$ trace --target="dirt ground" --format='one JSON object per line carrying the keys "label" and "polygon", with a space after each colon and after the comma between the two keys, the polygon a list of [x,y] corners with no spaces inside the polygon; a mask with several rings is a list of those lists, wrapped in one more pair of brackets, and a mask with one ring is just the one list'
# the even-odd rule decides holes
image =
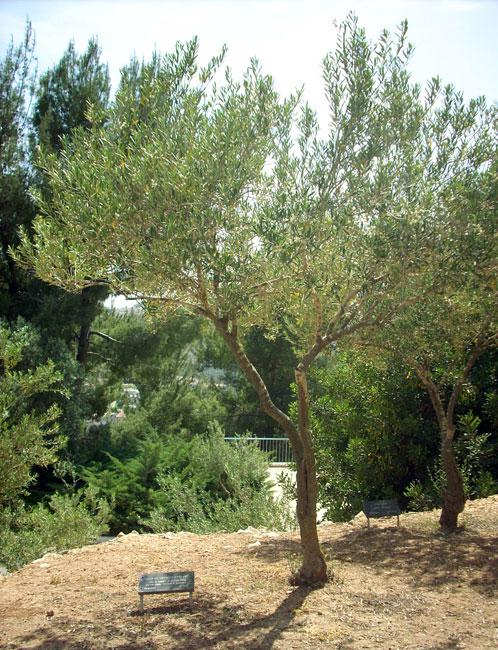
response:
{"label": "dirt ground", "polygon": [[[102,544],[75,549],[64,554],[49,554],[13,574],[0,578],[0,648],[5,649],[95,650],[112,649],[300,649],[317,648],[344,649],[471,649],[498,648],[497,557],[498,496],[468,503],[462,519],[463,530],[446,537],[437,532],[437,512],[401,515],[401,528],[396,528],[396,519],[376,520],[368,531],[362,514],[347,524],[321,524],[320,537],[335,579],[320,590],[290,587],[289,573],[299,565],[298,535],[250,530],[233,534],[198,536],[188,533],[157,535],[128,534]],[[142,572],[194,570],[196,584],[192,607],[185,594],[145,596],[145,614],[138,613],[137,579]]]}

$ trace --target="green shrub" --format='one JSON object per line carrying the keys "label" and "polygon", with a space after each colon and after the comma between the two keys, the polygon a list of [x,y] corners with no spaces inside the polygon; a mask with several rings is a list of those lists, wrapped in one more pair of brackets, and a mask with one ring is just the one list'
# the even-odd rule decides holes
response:
{"label": "green shrub", "polygon": [[265,491],[256,491],[245,489],[236,499],[220,500],[214,502],[209,513],[208,521],[211,522],[211,531],[224,530],[228,532],[234,532],[240,529],[245,529],[251,526],[255,528],[264,528],[270,530],[290,530],[296,527],[295,515],[291,510],[290,502],[284,499],[275,500]]}
{"label": "green shrub", "polygon": [[[157,532],[168,530],[183,530],[203,532],[225,529],[236,529],[250,525],[281,529],[291,526],[292,517],[288,515],[288,500],[278,506],[271,498],[267,472],[268,456],[260,450],[256,442],[246,436],[233,443],[226,443],[220,424],[208,423],[206,435],[190,437],[188,433],[162,436],[156,431],[144,428],[143,438],[136,434],[134,445],[127,448],[132,456],[118,455],[119,449],[112,446],[112,453],[106,453],[106,462],[80,469],[81,476],[98,494],[112,505],[110,521],[111,531],[115,533],[145,527]],[[125,428],[123,424],[111,427],[111,440]],[[132,423],[134,431],[141,431],[138,420]]]}
{"label": "green shrub", "polygon": [[475,498],[486,497],[497,492],[498,484],[486,470],[486,466],[494,451],[489,442],[491,435],[487,433],[479,433],[478,429],[481,422],[480,418],[470,412],[459,417],[459,423],[460,434],[455,441],[455,451],[463,477],[465,493],[468,498]]}
{"label": "green shrub", "polygon": [[226,442],[221,427],[217,422],[208,423],[208,430],[205,436],[198,436],[192,442],[188,471],[188,475],[195,484],[203,486],[214,495],[222,497],[237,496],[240,490],[249,487],[256,491],[264,489],[267,482],[268,455],[261,451],[257,443],[250,435],[242,436],[236,441]]}
{"label": "green shrub", "polygon": [[0,320],[0,477],[0,508],[15,508],[36,478],[35,467],[47,467],[56,460],[56,452],[62,445],[64,441],[58,434],[57,418],[60,414],[60,408],[54,403],[55,395],[66,395],[61,386],[62,374],[56,370],[55,365],[52,361],[32,367],[23,368],[28,363],[26,350],[36,337],[35,328],[20,321],[13,329]]}
{"label": "green shrub", "polygon": [[437,436],[433,422],[425,418],[427,398],[414,379],[406,376],[406,370],[399,360],[383,355],[374,355],[370,350],[338,348],[310,373],[310,388],[313,397],[311,415],[319,483],[319,502],[327,512],[327,519],[335,521],[347,521],[361,510],[363,499],[390,498],[401,495],[410,482],[426,474],[427,465],[437,452]]}
{"label": "green shrub", "polygon": [[[489,443],[490,434],[477,432],[481,420],[471,412],[459,417],[457,435],[454,443],[454,450],[458,465],[462,476],[466,498],[482,498],[495,494],[498,489],[498,484],[486,467],[494,448]],[[442,469],[440,456],[438,457],[432,468],[428,470],[428,477],[424,484],[418,480],[413,482],[405,489],[404,494],[408,499],[409,510],[420,511],[442,506],[442,496],[446,481],[445,475]]]}
{"label": "green shrub", "polygon": [[267,472],[268,458],[251,439],[242,437],[236,444],[227,443],[219,426],[211,424],[207,436],[192,441],[190,462],[182,474],[164,472],[157,478],[162,494],[161,505],[153,510],[141,523],[155,532],[178,531],[182,530],[198,533],[221,531],[231,532],[250,526],[278,530],[293,528],[296,520],[291,512],[289,498],[274,502],[271,496]]}
{"label": "green shrub", "polygon": [[110,453],[105,454],[107,461],[103,463],[94,463],[88,467],[79,469],[81,476],[94,491],[102,498],[112,504],[112,511],[110,519],[110,528],[113,533],[128,532],[138,527],[140,518],[146,515],[156,503],[158,495],[158,488],[157,477],[161,469],[169,465],[168,443],[155,432],[145,429],[144,438],[135,440],[130,453],[133,452],[131,456],[119,458]]}
{"label": "green shrub", "polygon": [[418,479],[410,483],[404,491],[404,495],[408,501],[408,509],[414,511],[426,511],[431,509],[434,507],[433,500],[427,489]]}
{"label": "green shrub", "polygon": [[268,492],[246,488],[239,491],[237,497],[221,498],[213,499],[212,495],[206,491],[181,482],[178,477],[167,477],[162,484],[168,495],[168,506],[154,509],[148,518],[141,522],[155,533],[161,533],[169,531],[187,531],[199,534],[204,534],[223,531],[232,532],[250,527],[272,530],[288,530],[296,527],[295,517],[290,508],[290,502],[284,499],[275,501]]}
{"label": "green shrub", "polygon": [[0,546],[0,564],[6,566],[8,570],[14,570],[50,551],[60,551],[85,545],[95,541],[102,534],[107,531],[107,521],[109,517],[109,506],[105,501],[97,500],[91,490],[84,493],[68,495],[55,494],[51,497],[48,507],[40,504],[31,510],[20,509],[16,510],[4,510],[0,516],[0,531],[2,542]]}

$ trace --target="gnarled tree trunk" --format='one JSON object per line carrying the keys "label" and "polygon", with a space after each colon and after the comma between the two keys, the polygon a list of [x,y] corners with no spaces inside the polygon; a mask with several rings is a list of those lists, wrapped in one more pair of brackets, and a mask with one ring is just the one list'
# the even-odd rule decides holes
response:
{"label": "gnarled tree trunk", "polygon": [[305,370],[299,367],[296,371],[296,378],[298,385],[299,407],[299,429],[297,429],[292,420],[273,403],[263,380],[245,353],[238,339],[236,325],[232,322],[230,329],[226,320],[209,315],[212,321],[233,354],[241,370],[257,392],[262,410],[279,424],[289,439],[295,456],[297,471],[296,475],[297,491],[297,517],[299,525],[303,557],[302,566],[292,578],[292,584],[317,586],[327,581],[327,566],[319,544],[316,518],[317,486],[314,454],[309,423],[309,402]]}
{"label": "gnarled tree trunk", "polygon": [[445,409],[440,393],[435,383],[429,378],[427,373],[418,372],[428,392],[436,414],[441,436],[441,461],[446,480],[446,484],[442,494],[443,502],[439,523],[443,531],[451,531],[456,529],[458,524],[458,515],[463,511],[465,504],[465,495],[462,477],[456,461],[453,445],[455,430],[453,419],[454,410],[458,393],[458,387],[454,390],[447,409]]}
{"label": "gnarled tree trunk", "polygon": [[296,476],[297,492],[297,516],[300,529],[303,552],[303,564],[295,580],[300,584],[322,584],[327,581],[327,569],[325,560],[319,544],[316,521],[317,517],[317,500],[318,490],[316,474],[315,458],[309,420],[309,397],[306,374],[302,368],[298,367],[295,372],[298,395],[299,429],[299,434],[302,444],[299,449],[294,450],[297,470]]}
{"label": "gnarled tree trunk", "polygon": [[441,453],[442,467],[446,477],[446,485],[443,492],[443,500],[442,509],[439,521],[442,529],[447,531],[456,530],[458,523],[458,515],[463,511],[465,504],[465,495],[462,477],[456,461],[453,446],[453,441],[454,433],[453,429],[446,429],[441,432],[442,439],[441,444]]}
{"label": "gnarled tree trunk", "polygon": [[455,429],[454,419],[456,406],[463,387],[478,358],[493,342],[497,336],[495,332],[488,336],[487,330],[491,321],[491,316],[485,320],[477,337],[471,353],[459,377],[455,383],[446,409],[445,409],[440,389],[431,377],[428,368],[411,360],[409,361],[427,390],[437,417],[441,436],[441,456],[442,466],[446,479],[446,484],[443,494],[443,503],[440,518],[440,525],[443,531],[451,531],[456,529],[458,524],[458,515],[463,511],[466,500],[462,476],[456,461],[453,444]]}

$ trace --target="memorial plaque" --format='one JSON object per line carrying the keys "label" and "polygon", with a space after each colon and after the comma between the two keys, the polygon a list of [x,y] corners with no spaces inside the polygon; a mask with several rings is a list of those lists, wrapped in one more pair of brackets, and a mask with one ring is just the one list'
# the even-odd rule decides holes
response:
{"label": "memorial plaque", "polygon": [[189,592],[190,600],[194,589],[194,572],[190,571],[184,572],[152,573],[140,575],[138,590],[140,598],[140,609],[143,610],[143,599],[144,595],[153,594]]}
{"label": "memorial plaque", "polygon": [[400,510],[398,502],[395,498],[391,500],[386,500],[364,501],[363,504],[363,512],[367,518],[368,528],[370,525],[369,518],[378,518],[392,516],[397,516],[397,524],[399,527],[399,520]]}
{"label": "memorial plaque", "polygon": [[140,576],[138,593],[165,593],[190,592],[194,591],[194,572],[187,572],[151,573]]}

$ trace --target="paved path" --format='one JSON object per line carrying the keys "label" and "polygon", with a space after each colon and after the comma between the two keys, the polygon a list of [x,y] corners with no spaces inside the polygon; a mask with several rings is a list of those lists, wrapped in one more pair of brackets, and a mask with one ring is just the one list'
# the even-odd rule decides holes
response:
{"label": "paved path", "polygon": [[270,465],[268,469],[268,475],[273,484],[272,491],[273,496],[278,499],[282,497],[282,491],[281,487],[277,482],[278,478],[282,475],[289,477],[292,481],[295,486],[296,479],[296,474],[295,470],[289,468],[288,464],[284,463],[276,463]]}
{"label": "paved path", "polygon": [[[272,493],[275,499],[278,499],[282,497],[282,491],[281,486],[277,483],[277,479],[282,475],[290,477],[294,485],[296,481],[296,471],[292,469],[285,463],[274,463],[269,466],[268,471],[268,475],[272,482],[273,482]],[[318,503],[317,508],[317,521],[320,522],[324,520],[326,512]],[[295,513],[296,501],[291,501],[290,506]]]}

